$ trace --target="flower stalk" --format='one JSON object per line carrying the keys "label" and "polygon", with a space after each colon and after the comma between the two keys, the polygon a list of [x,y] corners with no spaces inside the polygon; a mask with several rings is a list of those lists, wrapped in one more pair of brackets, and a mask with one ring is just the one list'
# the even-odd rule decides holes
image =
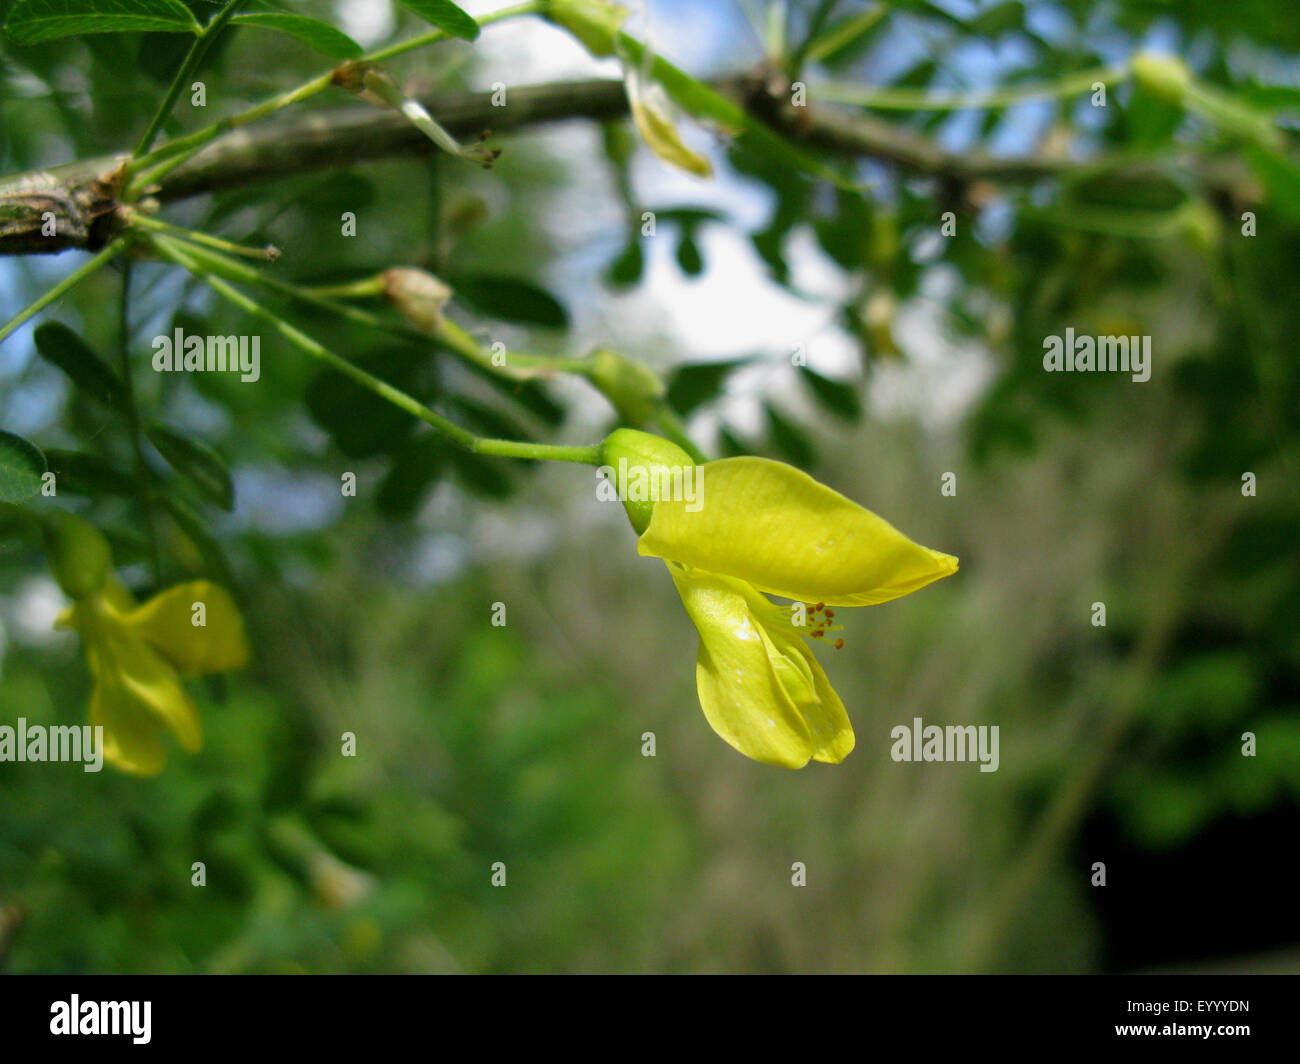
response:
{"label": "flower stalk", "polygon": [[184,248],[169,237],[156,234],[149,241],[162,255],[206,282],[212,289],[228,301],[267,323],[281,336],[303,352],[343,374],[387,401],[439,431],[455,444],[471,452],[517,458],[560,461],[596,465],[599,458],[599,446],[555,445],[477,437],[462,427],[432,410],[407,393],[351,363],[240,291],[198,261]]}

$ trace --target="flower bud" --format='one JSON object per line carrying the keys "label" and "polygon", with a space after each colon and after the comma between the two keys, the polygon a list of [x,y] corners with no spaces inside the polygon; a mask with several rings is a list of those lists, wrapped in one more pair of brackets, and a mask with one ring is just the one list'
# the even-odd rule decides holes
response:
{"label": "flower bud", "polygon": [[374,70],[379,69],[372,63],[361,60],[349,60],[337,66],[331,75],[331,83],[356,95],[361,95],[365,88],[365,81],[367,74]]}
{"label": "flower bud", "polygon": [[672,104],[662,86],[655,82],[644,83],[639,72],[630,66],[626,71],[625,81],[630,108],[634,123],[645,144],[663,161],[697,177],[708,178],[712,176],[712,164],[688,146],[682,138],[674,121]]}
{"label": "flower bud", "polygon": [[58,584],[69,597],[78,600],[94,593],[102,587],[112,566],[111,549],[105,537],[90,523],[72,514],[60,513],[47,519],[42,528],[43,539],[49,564]]}
{"label": "flower bud", "polygon": [[587,378],[613,405],[621,420],[630,425],[644,425],[652,419],[666,388],[658,376],[646,366],[628,359],[608,349],[601,349],[591,355],[586,373]]}
{"label": "flower bud", "polygon": [[451,288],[430,273],[419,269],[398,267],[387,270],[382,274],[385,295],[409,323],[426,332],[433,333],[438,331],[442,321],[442,310],[453,294]]}
{"label": "flower bud", "polygon": [[603,441],[600,448],[600,463],[602,471],[610,475],[634,529],[640,534],[648,528],[655,504],[653,499],[633,500],[628,485],[634,478],[653,483],[663,483],[669,479],[673,470],[680,470],[678,482],[684,481],[686,470],[695,464],[687,453],[666,439],[647,433],[630,429],[617,429]]}
{"label": "flower bud", "polygon": [[1192,75],[1185,63],[1178,57],[1145,52],[1133,56],[1130,65],[1137,85],[1150,95],[1166,103],[1181,107],[1188,88],[1192,81]]}
{"label": "flower bud", "polygon": [[588,50],[593,56],[606,57],[615,54],[617,37],[622,25],[631,12],[624,6],[605,0],[550,0],[546,7],[545,17],[572,33]]}

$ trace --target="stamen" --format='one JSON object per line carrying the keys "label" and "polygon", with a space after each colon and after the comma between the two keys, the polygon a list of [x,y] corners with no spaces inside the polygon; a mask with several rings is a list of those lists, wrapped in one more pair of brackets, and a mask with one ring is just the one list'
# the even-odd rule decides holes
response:
{"label": "stamen", "polygon": [[843,648],[844,644],[843,638],[838,638],[833,645],[835,650],[839,650]]}

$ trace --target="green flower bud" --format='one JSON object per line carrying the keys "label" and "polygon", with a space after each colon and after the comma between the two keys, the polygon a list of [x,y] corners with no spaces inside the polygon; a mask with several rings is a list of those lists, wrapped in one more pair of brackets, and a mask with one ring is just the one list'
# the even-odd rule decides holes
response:
{"label": "green flower bud", "polygon": [[651,483],[664,483],[671,477],[674,470],[678,471],[679,484],[684,478],[686,470],[695,464],[686,452],[666,439],[647,433],[630,429],[617,429],[600,444],[600,466],[613,482],[634,529],[640,534],[649,526],[654,507],[654,499],[633,499],[638,493],[629,489],[634,480]]}
{"label": "green flower bud", "polygon": [[601,349],[591,354],[585,376],[614,406],[621,420],[631,425],[644,425],[652,419],[666,388],[658,376],[647,367],[607,349]]}
{"label": "green flower bud", "polygon": [[1193,81],[1191,71],[1179,57],[1144,52],[1136,55],[1131,59],[1130,65],[1137,85],[1151,96],[1175,106],[1182,106],[1187,90]]}
{"label": "green flower bud", "polygon": [[112,567],[111,549],[105,537],[90,523],[75,515],[61,513],[47,519],[42,528],[43,538],[49,564],[58,584],[69,597],[77,599],[93,594],[102,587]]}
{"label": "green flower bud", "polygon": [[621,5],[601,0],[550,0],[545,11],[545,17],[572,33],[588,50],[593,56],[604,57],[615,55],[616,41],[622,24],[630,14],[629,10]]}

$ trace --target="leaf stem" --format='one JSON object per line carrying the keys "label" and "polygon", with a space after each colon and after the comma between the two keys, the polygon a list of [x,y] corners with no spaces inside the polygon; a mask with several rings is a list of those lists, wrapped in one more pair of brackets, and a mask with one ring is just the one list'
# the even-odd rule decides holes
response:
{"label": "leaf stem", "polygon": [[[546,379],[558,372],[587,377],[591,367],[588,359],[559,358],[506,351],[507,364],[498,364],[494,354],[484,350],[468,331],[448,318],[442,318],[436,331],[429,334],[402,321],[393,321],[338,300],[342,298],[383,296],[382,276],[342,285],[306,288],[279,280],[194,242],[201,234],[145,216],[136,215],[135,223],[183,242],[187,255],[201,268],[229,281],[261,287],[284,297],[324,310],[361,326],[380,329],[415,342],[437,341],[460,359],[486,373],[510,380]],[[661,400],[654,420],[667,437],[687,451],[698,464],[709,459],[690,438],[677,415]]]}
{"label": "leaf stem", "polygon": [[135,459],[135,476],[138,504],[141,510],[148,543],[151,570],[156,584],[162,584],[161,561],[153,513],[149,467],[145,458],[140,420],[135,394],[130,356],[130,329],[129,318],[131,265],[128,260],[123,271],[119,305],[119,355],[127,426]]}
{"label": "leaf stem", "polygon": [[882,3],[876,7],[853,17],[832,28],[822,35],[814,38],[811,34],[800,56],[800,66],[808,61],[819,62],[844,47],[863,37],[883,18],[888,14],[890,9],[887,4]]}
{"label": "leaf stem", "polygon": [[130,182],[123,197],[129,201],[135,198],[166,175],[181,166],[191,157],[219,136],[328,89],[333,83],[332,71],[271,98],[245,111],[225,118],[193,133],[170,141],[151,154],[128,162],[126,169]]}
{"label": "leaf stem", "polygon": [[121,253],[126,244],[125,238],[119,235],[90,259],[39,297],[2,326],[0,326],[0,343],[30,318],[74,288],[82,281]]}
{"label": "leaf stem", "polygon": [[235,288],[202,264],[170,237],[156,235],[149,240],[161,254],[203,280],[221,296],[250,314],[266,322],[279,334],[300,350],[344,375],[409,414],[439,430],[453,442],[471,452],[518,458],[561,461],[593,465],[599,464],[599,447],[552,445],[477,437],[462,427],[426,407],[415,398],[348,361]]}
{"label": "leaf stem", "polygon": [[199,241],[205,235],[138,214],[133,221],[140,226],[186,242],[187,254],[204,268],[230,281],[262,287],[279,295],[326,311],[359,325],[380,329],[416,342],[439,342],[459,358],[495,375],[513,380],[545,379],[559,372],[583,373],[586,368],[584,361],[513,352],[506,353],[507,365],[496,364],[491,353],[484,351],[469,333],[456,323],[444,318],[436,332],[427,333],[401,321],[390,320],[340,301],[339,297],[378,297],[383,295],[382,278],[372,278],[346,285],[306,288],[282,281],[211,249],[210,241]]}
{"label": "leaf stem", "polygon": [[809,18],[805,35],[799,44],[792,52],[786,62],[786,69],[791,77],[797,77],[801,69],[810,49],[817,41],[827,21],[838,4],[838,0],[821,0],[821,2]]}
{"label": "leaf stem", "polygon": [[279,251],[272,246],[257,248],[239,244],[199,231],[191,230],[148,215],[133,212],[130,223],[146,228],[173,235],[179,238],[236,256],[267,261],[273,261],[279,257]]}
{"label": "leaf stem", "polygon": [[[434,30],[427,33],[373,52],[364,57],[365,61],[380,62],[439,41],[448,38],[449,34],[441,30]],[[526,0],[521,3],[476,17],[477,24],[484,26],[509,18],[530,14],[540,14],[545,8],[544,0]]]}
{"label": "leaf stem", "polygon": [[185,83],[198,67],[217,36],[230,19],[249,0],[227,0],[225,6],[198,34],[180,68],[175,75],[161,104],[133,153],[132,158],[137,158],[148,152],[161,129],[172,111]]}

